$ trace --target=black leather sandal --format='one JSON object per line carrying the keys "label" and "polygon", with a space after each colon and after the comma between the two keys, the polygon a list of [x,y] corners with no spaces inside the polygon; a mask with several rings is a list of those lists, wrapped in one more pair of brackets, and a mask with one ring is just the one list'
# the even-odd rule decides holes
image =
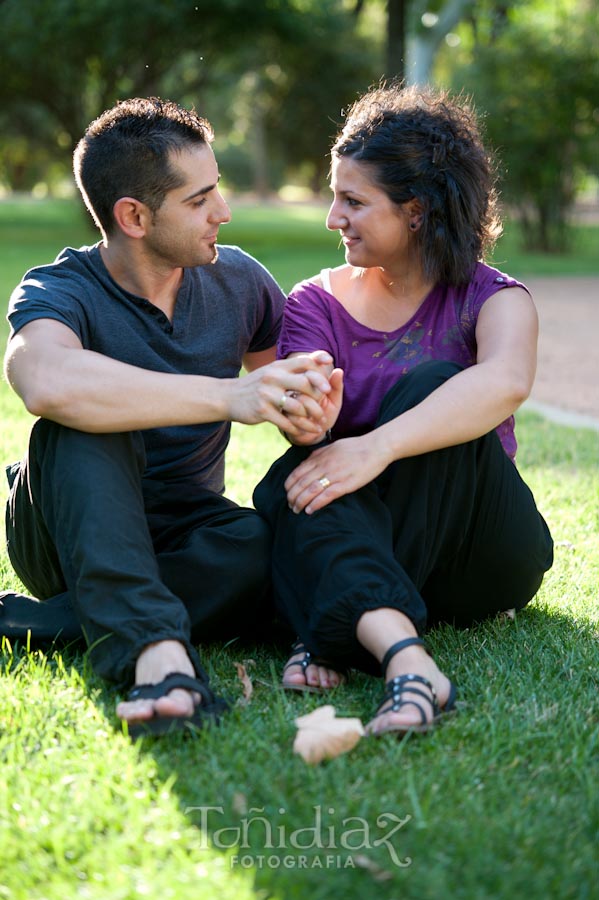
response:
{"label": "black leather sandal", "polygon": [[181,673],[170,673],[160,683],[137,685],[129,691],[127,699],[131,701],[142,699],[157,699],[166,695],[178,687],[200,695],[202,701],[197,704],[191,716],[171,716],[154,714],[153,718],[133,722],[128,725],[128,733],[133,740],[145,736],[159,736],[180,731],[192,732],[202,728],[206,721],[218,723],[221,714],[229,708],[229,704],[222,698],[216,696],[210,687],[206,675],[199,673],[194,677]]}
{"label": "black leather sandal", "polygon": [[[388,733],[395,733],[400,737],[410,732],[426,733],[435,727],[443,715],[455,709],[456,691],[455,685],[450,682],[449,696],[443,707],[439,706],[435,689],[429,680],[417,674],[403,674],[390,679],[385,686],[385,692],[373,720],[389,712],[397,712],[407,705],[414,706],[419,712],[421,723],[414,725],[393,725],[375,732],[376,736]],[[392,645],[386,653],[381,664],[383,677],[391,660],[397,653],[410,646],[425,646],[424,641],[416,637],[402,640]],[[419,699],[426,702],[432,710],[432,718],[427,719],[426,711]],[[427,688],[430,694],[420,689],[417,685],[422,685]]]}
{"label": "black leather sandal", "polygon": [[282,685],[285,689],[293,691],[313,693],[322,693],[334,689],[334,687],[325,687],[313,685],[287,682],[284,678],[285,672],[294,667],[299,667],[304,676],[309,665],[313,664],[337,671],[344,679],[348,676],[346,670],[340,670],[335,666],[329,662],[321,658],[313,656],[305,647],[302,641],[298,640],[292,644],[291,651],[292,656],[299,653],[303,653],[302,659],[288,662],[283,669],[283,676]]}

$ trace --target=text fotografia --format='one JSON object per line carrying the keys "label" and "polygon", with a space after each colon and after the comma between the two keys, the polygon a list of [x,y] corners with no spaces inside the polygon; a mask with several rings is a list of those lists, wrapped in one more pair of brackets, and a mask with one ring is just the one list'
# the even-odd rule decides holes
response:
{"label": "text fotografia", "polygon": [[[352,816],[335,821],[335,808],[324,809],[319,805],[313,807],[313,819],[306,826],[290,829],[284,820],[286,811],[283,807],[277,811],[282,821],[274,821],[264,815],[264,808],[250,808],[235,826],[217,827],[225,813],[223,806],[194,806],[186,808],[186,814],[195,813],[199,818],[201,849],[252,851],[231,856],[231,865],[239,865],[245,868],[341,868],[354,866],[352,854],[384,847],[394,865],[403,868],[411,865],[411,857],[401,857],[397,848],[399,831],[411,820],[410,814],[402,817],[390,812],[379,813],[374,827],[364,817]],[[265,851],[272,850],[287,851],[284,855],[254,852],[258,846]],[[304,851],[312,851],[308,856]]]}

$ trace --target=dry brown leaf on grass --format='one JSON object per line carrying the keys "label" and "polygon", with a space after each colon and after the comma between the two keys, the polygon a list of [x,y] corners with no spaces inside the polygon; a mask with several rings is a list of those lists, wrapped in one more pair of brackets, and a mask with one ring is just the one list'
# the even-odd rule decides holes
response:
{"label": "dry brown leaf on grass", "polygon": [[368,871],[376,882],[384,882],[390,880],[393,876],[391,872],[381,867],[364,854],[353,854],[352,859],[355,865]]}
{"label": "dry brown leaf on grass", "polygon": [[[237,672],[237,676],[243,687],[243,703],[246,704],[250,702],[253,692],[253,684],[247,672],[246,666],[242,663],[234,662]],[[253,663],[253,660],[245,660],[248,664]]]}
{"label": "dry brown leaf on grass", "polygon": [[248,807],[247,796],[241,792],[234,792],[231,803],[233,811],[240,816],[246,816],[248,812]]}
{"label": "dry brown leaf on grass", "polygon": [[320,762],[324,759],[330,759],[350,750],[356,745],[365,732],[360,719],[356,718],[336,718],[336,709],[331,705],[325,705],[304,716],[298,718],[294,721],[298,728],[293,747],[295,753],[299,754],[308,764],[315,764]]}

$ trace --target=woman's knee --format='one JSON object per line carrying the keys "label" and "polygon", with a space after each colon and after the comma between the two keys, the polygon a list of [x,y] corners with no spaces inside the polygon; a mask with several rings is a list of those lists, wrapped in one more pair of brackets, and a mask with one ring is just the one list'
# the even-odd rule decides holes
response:
{"label": "woman's knee", "polygon": [[430,360],[419,365],[405,375],[401,376],[392,388],[386,394],[380,406],[378,425],[389,420],[418,404],[444,383],[464,369],[458,363],[444,360]]}
{"label": "woman's knee", "polygon": [[312,451],[313,447],[292,446],[272,464],[269,470],[255,488],[253,494],[253,502],[255,507],[274,528],[281,509],[286,506],[286,494],[283,485],[290,474]]}

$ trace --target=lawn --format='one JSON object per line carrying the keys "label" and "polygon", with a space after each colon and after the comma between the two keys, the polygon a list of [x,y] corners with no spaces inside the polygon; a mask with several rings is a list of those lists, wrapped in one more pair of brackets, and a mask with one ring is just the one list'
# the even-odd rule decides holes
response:
{"label": "lawn", "polygon": [[[321,697],[285,693],[277,686],[285,648],[245,645],[240,639],[202,649],[216,688],[232,700],[233,709],[221,726],[187,740],[179,736],[133,745],[122,732],[113,711],[118,693],[95,678],[79,648],[64,648],[45,653],[3,643],[0,685],[0,900],[57,900],[77,896],[93,900],[297,898],[301,900],[360,900],[364,897],[445,900],[597,898],[599,834],[599,702],[597,698],[599,594],[599,444],[596,432],[558,427],[530,413],[518,415],[519,465],[552,529],[557,557],[535,601],[514,620],[500,619],[467,631],[441,627],[427,637],[432,651],[459,688],[460,710],[427,738],[362,740],[349,754],[312,768],[292,753],[295,718],[326,702]],[[275,209],[240,207],[222,238],[252,251],[271,268],[284,287],[337,259],[337,239],[322,230],[322,208]],[[87,220],[68,203],[0,203],[0,283],[6,296],[27,266],[51,259],[63,245],[95,240]],[[272,427],[235,427],[228,455],[228,495],[249,504],[253,486],[285,445]],[[531,260],[515,252],[509,232],[500,250],[513,274],[599,273],[591,248],[597,232],[581,229],[576,258]],[[6,463],[22,454],[31,422],[5,384],[0,385],[1,457]],[[341,714],[369,719],[378,701],[380,683],[359,674],[328,698]],[[254,693],[246,704],[234,664],[245,661]],[[4,552],[0,552],[0,584],[6,589],[19,586]]]}

